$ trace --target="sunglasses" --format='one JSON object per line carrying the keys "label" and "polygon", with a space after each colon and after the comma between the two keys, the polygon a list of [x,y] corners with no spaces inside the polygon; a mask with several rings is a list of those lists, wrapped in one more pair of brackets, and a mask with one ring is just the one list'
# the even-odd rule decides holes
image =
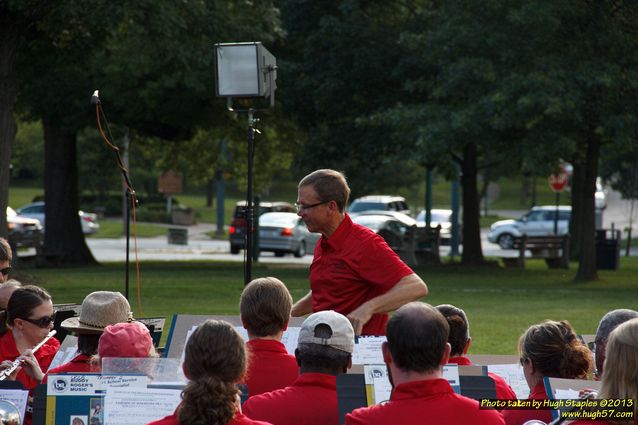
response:
{"label": "sunglasses", "polygon": [[5,276],[7,276],[12,270],[12,268],[10,267],[5,267],[7,268],[0,269],[0,273]]}
{"label": "sunglasses", "polygon": [[49,325],[55,321],[56,313],[55,313],[51,316],[45,316],[38,319],[20,318],[23,320],[33,324],[41,328],[45,328],[51,326]]}

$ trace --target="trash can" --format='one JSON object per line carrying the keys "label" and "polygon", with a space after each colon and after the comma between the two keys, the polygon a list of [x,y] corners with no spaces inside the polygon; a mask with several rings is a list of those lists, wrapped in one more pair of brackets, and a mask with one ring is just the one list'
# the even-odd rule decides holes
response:
{"label": "trash can", "polygon": [[[597,269],[611,270],[615,270],[619,269],[620,257],[620,240],[621,232],[618,230],[613,230],[601,229],[596,231],[596,263]],[[607,238],[607,232],[610,232],[611,238]]]}
{"label": "trash can", "polygon": [[181,245],[188,245],[188,230],[185,228],[180,228],[172,227],[168,229],[168,244]]}

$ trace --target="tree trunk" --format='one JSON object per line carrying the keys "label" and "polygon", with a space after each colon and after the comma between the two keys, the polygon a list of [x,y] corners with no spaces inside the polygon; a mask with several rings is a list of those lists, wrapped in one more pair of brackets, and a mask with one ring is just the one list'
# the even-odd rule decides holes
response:
{"label": "tree trunk", "polygon": [[477,184],[477,164],[478,156],[476,144],[468,143],[464,149],[464,155],[462,163],[462,174],[461,178],[463,209],[463,226],[462,230],[463,240],[462,260],[461,261],[463,265],[484,265],[484,259],[481,245],[480,226],[479,198]]}
{"label": "tree trunk", "polygon": [[595,186],[598,170],[598,165],[600,154],[600,140],[596,135],[592,135],[588,138],[587,145],[587,154],[585,160],[584,175],[582,214],[582,230],[580,234],[580,244],[579,267],[574,281],[591,281],[598,280],[596,262],[595,239]]}
{"label": "tree trunk", "polygon": [[43,123],[45,147],[45,170],[44,174],[45,210],[45,237],[43,265],[86,265],[97,264],[84,239],[78,214],[79,207],[78,186],[78,177],[76,151],[76,133],[57,126],[57,122],[50,117],[43,117]]}
{"label": "tree trunk", "polygon": [[15,103],[17,91],[17,83],[15,71],[16,47],[19,31],[17,27],[10,16],[1,14],[0,21],[0,237],[7,237],[8,232],[5,211],[8,204],[8,193],[10,174],[10,162],[16,131],[16,125],[13,114],[13,108]]}
{"label": "tree trunk", "polygon": [[570,242],[570,259],[575,261],[579,259],[580,255],[584,222],[584,190],[585,166],[582,159],[572,160],[573,172],[571,182],[571,198],[572,212],[569,226]]}

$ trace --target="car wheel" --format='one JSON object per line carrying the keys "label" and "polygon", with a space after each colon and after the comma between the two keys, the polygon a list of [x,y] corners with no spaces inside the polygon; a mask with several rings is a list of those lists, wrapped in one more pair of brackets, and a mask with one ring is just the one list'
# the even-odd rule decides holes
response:
{"label": "car wheel", "polygon": [[235,245],[231,245],[231,246],[230,250],[231,254],[239,254],[240,248],[240,247]]}
{"label": "car wheel", "polygon": [[305,241],[301,241],[298,248],[296,252],[294,252],[294,256],[298,258],[302,257],[306,255],[306,245]]}
{"label": "car wheel", "polygon": [[513,245],[514,241],[514,237],[510,234],[509,233],[505,233],[500,236],[497,240],[498,245],[503,249],[511,249]]}

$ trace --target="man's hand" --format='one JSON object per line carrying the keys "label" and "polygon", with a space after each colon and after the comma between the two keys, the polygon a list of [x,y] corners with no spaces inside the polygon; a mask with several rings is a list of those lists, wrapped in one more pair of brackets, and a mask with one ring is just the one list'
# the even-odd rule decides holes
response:
{"label": "man's hand", "polygon": [[350,321],[353,327],[356,336],[360,336],[364,325],[371,319],[374,313],[367,304],[363,304],[346,316]]}
{"label": "man's hand", "polygon": [[293,305],[291,313],[291,317],[300,317],[310,313],[312,313],[312,291],[308,291],[310,292],[307,294]]}

